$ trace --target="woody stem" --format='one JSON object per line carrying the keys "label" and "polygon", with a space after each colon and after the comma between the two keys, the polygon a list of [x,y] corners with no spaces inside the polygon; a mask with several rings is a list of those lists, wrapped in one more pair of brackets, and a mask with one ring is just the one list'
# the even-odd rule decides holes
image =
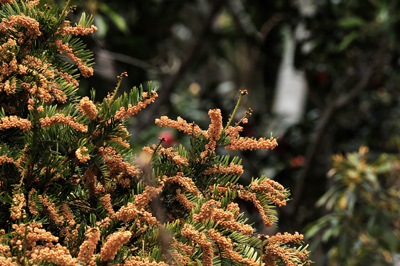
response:
{"label": "woody stem", "polygon": [[236,112],[239,106],[243,95],[241,94],[238,100],[234,110],[226,126],[223,131],[224,131],[229,127],[232,122]]}

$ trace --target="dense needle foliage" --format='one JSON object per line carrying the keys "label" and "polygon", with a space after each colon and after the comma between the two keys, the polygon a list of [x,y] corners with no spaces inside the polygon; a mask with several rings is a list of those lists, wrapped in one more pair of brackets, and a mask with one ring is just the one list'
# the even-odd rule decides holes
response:
{"label": "dense needle foliage", "polygon": [[[76,36],[94,32],[93,19],[84,14],[78,23],[72,26],[67,16],[74,9],[67,7],[60,11],[55,7],[43,6],[37,1],[0,0],[0,107],[0,265],[246,265],[309,265],[307,249],[302,246],[302,235],[285,233],[271,236],[257,235],[253,227],[247,223],[234,199],[238,198],[252,202],[258,210],[266,227],[274,226],[277,220],[274,207],[285,205],[290,193],[279,184],[264,176],[255,179],[246,187],[236,183],[244,171],[240,159],[216,154],[219,147],[231,150],[273,149],[278,145],[275,138],[264,139],[242,138],[239,134],[251,110],[238,122],[233,121],[234,113],[224,128],[220,109],[209,110],[211,123],[207,131],[178,117],[176,121],[164,116],[156,120],[157,125],[184,131],[190,138],[190,148],[181,146],[165,148],[162,140],[150,147],[144,147],[142,153],[135,154],[130,147],[126,127],[128,119],[156,100],[157,93],[150,83],[145,89],[141,86],[117,97],[117,92],[125,73],[120,76],[115,92],[107,96],[102,102],[94,103],[94,91],[87,97],[80,98],[75,94],[79,86],[77,69],[84,78],[93,74],[91,53]],[[236,111],[241,99],[247,92],[241,91]]]}

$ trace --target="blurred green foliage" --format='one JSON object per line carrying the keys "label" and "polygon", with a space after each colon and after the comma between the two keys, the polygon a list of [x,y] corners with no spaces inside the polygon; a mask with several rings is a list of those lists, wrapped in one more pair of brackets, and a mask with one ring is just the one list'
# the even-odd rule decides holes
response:
{"label": "blurred green foliage", "polygon": [[383,154],[373,161],[368,160],[368,148],[362,146],[358,153],[347,153],[346,156],[338,155],[333,156],[334,166],[329,173],[331,180],[330,189],[318,200],[317,205],[325,207],[327,214],[308,226],[305,237],[314,237],[314,245],[324,245],[327,249],[328,265],[393,265],[395,256],[400,253],[400,225],[399,221],[400,213],[400,181],[398,177],[400,173],[400,159],[398,155]]}

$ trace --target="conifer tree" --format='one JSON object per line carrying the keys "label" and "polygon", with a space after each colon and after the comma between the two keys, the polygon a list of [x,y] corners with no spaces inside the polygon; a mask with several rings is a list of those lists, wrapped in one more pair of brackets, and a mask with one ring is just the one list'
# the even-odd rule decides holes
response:
{"label": "conifer tree", "polygon": [[[255,229],[247,223],[234,199],[238,198],[252,202],[258,210],[266,227],[274,226],[277,221],[274,206],[284,206],[289,196],[288,190],[264,176],[253,180],[249,186],[238,185],[238,180],[244,171],[240,159],[217,155],[217,147],[233,150],[272,149],[277,146],[276,138],[258,139],[240,137],[241,124],[248,122],[246,116],[235,124],[232,115],[227,125],[223,126],[220,109],[209,110],[211,122],[207,130],[200,129],[196,124],[187,122],[179,117],[175,120],[164,117],[155,120],[157,125],[174,128],[190,135],[190,147],[164,148],[162,142],[144,148],[139,157],[130,147],[128,140],[130,136],[126,128],[128,118],[143,109],[157,98],[157,91],[151,85],[135,87],[129,92],[117,97],[117,92],[125,73],[120,76],[115,91],[100,102],[94,103],[95,92],[91,91],[91,98],[77,96],[79,74],[85,77],[92,75],[92,55],[77,36],[94,33],[93,18],[84,14],[75,26],[66,17],[73,9],[67,4],[63,10],[49,6],[39,6],[39,1],[0,0],[0,190],[0,265],[14,266],[21,265],[128,265],[301,265],[310,263],[306,247],[302,246],[302,235],[285,233],[271,236],[256,235]],[[238,104],[247,91],[241,91]]]}

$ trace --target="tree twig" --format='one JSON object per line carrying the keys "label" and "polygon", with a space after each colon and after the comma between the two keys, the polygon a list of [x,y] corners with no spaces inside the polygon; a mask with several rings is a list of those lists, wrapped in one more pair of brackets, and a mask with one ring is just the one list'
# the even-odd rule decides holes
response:
{"label": "tree twig", "polygon": [[155,66],[144,61],[127,55],[114,52],[101,48],[102,53],[97,51],[96,55],[107,59],[110,59],[118,61],[135,66],[153,74],[159,74],[157,75],[165,74],[162,70]]}

